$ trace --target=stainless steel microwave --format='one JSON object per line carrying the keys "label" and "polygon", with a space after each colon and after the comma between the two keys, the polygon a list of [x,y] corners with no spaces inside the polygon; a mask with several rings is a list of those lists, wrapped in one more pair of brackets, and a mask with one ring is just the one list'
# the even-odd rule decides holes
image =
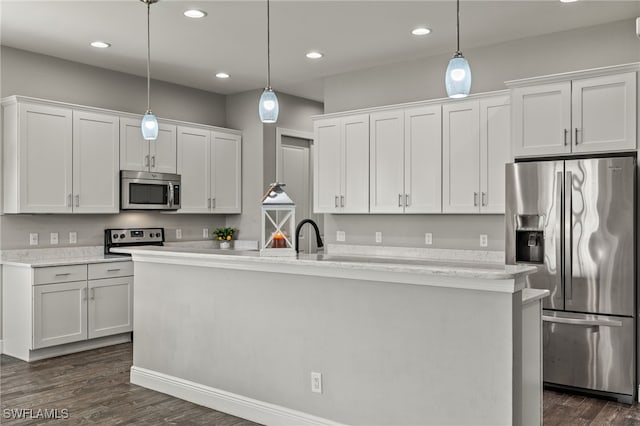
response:
{"label": "stainless steel microwave", "polygon": [[121,171],[121,210],[176,210],[180,208],[180,196],[181,176],[174,174],[147,172],[131,171]]}

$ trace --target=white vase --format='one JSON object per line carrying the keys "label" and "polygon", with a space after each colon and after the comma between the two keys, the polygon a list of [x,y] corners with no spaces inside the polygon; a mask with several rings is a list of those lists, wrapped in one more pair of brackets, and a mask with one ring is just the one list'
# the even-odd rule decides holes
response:
{"label": "white vase", "polygon": [[221,241],[220,244],[220,248],[223,249],[229,249],[230,247],[230,242],[228,241]]}

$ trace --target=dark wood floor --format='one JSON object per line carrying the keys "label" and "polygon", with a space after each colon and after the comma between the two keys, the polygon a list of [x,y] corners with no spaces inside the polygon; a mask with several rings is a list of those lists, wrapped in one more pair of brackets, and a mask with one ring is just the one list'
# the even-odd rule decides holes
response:
{"label": "dark wood floor", "polygon": [[[164,424],[195,425],[248,426],[254,423],[137,386],[129,384],[129,372],[132,362],[132,344],[124,344],[31,363],[27,363],[2,355],[0,365],[0,425],[35,425],[39,424],[90,425],[160,425]],[[544,425],[556,425],[640,425],[640,405],[632,406],[576,395],[544,391]],[[68,409],[69,419],[54,421],[37,420],[11,420],[6,417],[11,409],[30,409],[35,417],[38,409],[59,410],[57,414],[64,417],[63,409]]]}
{"label": "dark wood floor", "polygon": [[[127,425],[131,424],[146,425],[199,425],[248,426],[254,423],[137,386],[129,383],[129,370],[132,364],[132,345],[129,343],[31,363],[27,363],[2,355],[0,365],[0,425],[14,425],[61,424],[66,425]],[[32,409],[31,415],[37,416],[37,409],[58,410],[68,409],[68,419],[55,421],[33,420],[9,420],[6,409]],[[64,417],[64,412],[58,411],[59,418]]]}

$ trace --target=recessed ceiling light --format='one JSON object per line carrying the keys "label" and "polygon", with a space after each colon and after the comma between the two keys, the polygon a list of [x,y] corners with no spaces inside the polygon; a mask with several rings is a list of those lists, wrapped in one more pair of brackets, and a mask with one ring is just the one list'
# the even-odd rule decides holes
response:
{"label": "recessed ceiling light", "polygon": [[323,53],[316,51],[311,51],[307,53],[306,52],[306,57],[310,59],[319,59],[323,57],[324,55]]}
{"label": "recessed ceiling light", "polygon": [[560,2],[565,3],[571,3],[579,1],[577,0],[560,0]]}
{"label": "recessed ceiling light", "polygon": [[410,32],[414,35],[419,36],[426,35],[431,33],[431,29],[430,29],[426,27],[419,27],[415,28]]}
{"label": "recessed ceiling light", "polygon": [[218,72],[215,76],[220,79],[226,79],[230,77],[231,76],[227,73],[223,72]]}
{"label": "recessed ceiling light", "polygon": [[89,44],[93,47],[100,48],[107,48],[111,46],[111,45],[112,44],[101,41],[94,41]]}
{"label": "recessed ceiling light", "polygon": [[207,14],[206,12],[198,9],[190,9],[183,12],[183,14],[187,17],[197,19],[205,17]]}

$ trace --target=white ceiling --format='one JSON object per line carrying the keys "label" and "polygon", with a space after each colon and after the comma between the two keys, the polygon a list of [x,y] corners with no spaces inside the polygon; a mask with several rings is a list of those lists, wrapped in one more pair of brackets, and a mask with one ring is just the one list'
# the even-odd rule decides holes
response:
{"label": "white ceiling", "polygon": [[[271,19],[272,86],[277,90],[321,101],[323,97],[322,79],[327,76],[414,58],[455,51],[455,1],[353,1],[271,0]],[[151,7],[151,53],[153,78],[224,94],[229,94],[264,87],[266,78],[266,1],[241,0],[225,1],[161,0]],[[1,43],[5,45],[118,71],[144,76],[146,72],[146,6],[138,0],[64,0],[1,0]],[[469,0],[461,2],[461,49],[467,48],[631,18],[640,16],[640,1],[580,1],[576,3],[561,3],[557,0],[521,1],[490,1]],[[188,8],[198,8],[208,12],[208,16],[199,20],[188,19],[181,13]],[[434,31],[426,37],[411,36],[409,30],[418,25],[426,25]],[[303,54],[312,48],[326,53],[320,61],[309,60]],[[88,46],[94,39],[112,43],[110,49],[98,49]],[[228,80],[215,79],[216,71],[225,71],[232,75]]]}

